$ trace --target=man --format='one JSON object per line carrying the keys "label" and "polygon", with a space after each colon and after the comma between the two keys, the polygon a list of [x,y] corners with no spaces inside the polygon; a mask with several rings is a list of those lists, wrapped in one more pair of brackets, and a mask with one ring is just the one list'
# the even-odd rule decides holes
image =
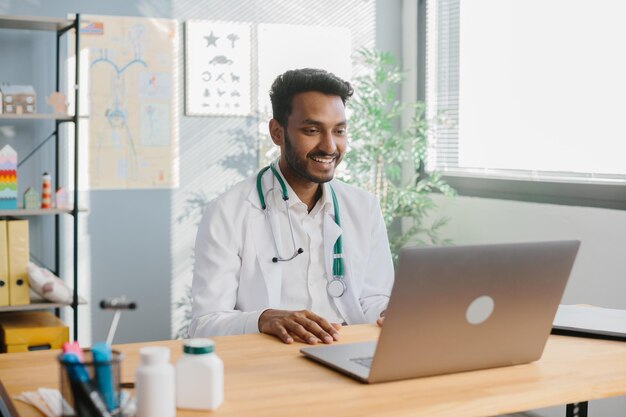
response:
{"label": "man", "polygon": [[281,150],[281,158],[256,176],[242,182],[210,203],[199,226],[195,251],[192,319],[189,332],[192,337],[260,332],[276,336],[287,344],[297,340],[312,344],[338,340],[341,325],[381,321],[393,283],[393,269],[385,225],[377,200],[367,192],[333,179],[336,167],[340,162],[347,147],[347,123],[344,105],[353,92],[349,83],[324,70],[302,69],[285,72],[277,78],[271,87],[273,118],[269,123],[269,132],[273,141]]}

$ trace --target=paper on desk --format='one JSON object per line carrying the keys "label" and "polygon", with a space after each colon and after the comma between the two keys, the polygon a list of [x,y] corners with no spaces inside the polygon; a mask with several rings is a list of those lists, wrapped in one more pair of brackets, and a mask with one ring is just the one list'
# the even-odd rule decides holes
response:
{"label": "paper on desk", "polygon": [[69,412],[73,413],[74,411],[72,408],[62,397],[59,390],[55,389],[43,388],[39,388],[38,392],[42,398],[56,414],[60,416],[62,413],[62,403]]}
{"label": "paper on desk", "polygon": [[560,305],[553,323],[553,328],[594,334],[611,336],[626,337],[626,310],[604,308],[591,306],[569,305]]}
{"label": "paper on desk", "polygon": [[[75,414],[70,405],[62,398],[59,390],[47,388],[38,388],[37,391],[26,391],[13,398],[35,407],[47,417],[60,417],[62,413],[62,409],[61,400],[70,414]],[[122,390],[121,397],[122,417],[133,417],[136,413],[136,403],[132,397],[126,392]]]}
{"label": "paper on desk", "polygon": [[61,401],[61,393],[56,389],[44,388],[40,388],[36,391],[30,391],[24,392],[17,396],[15,399],[33,406],[43,413],[47,417],[56,417],[60,416],[62,412]]}

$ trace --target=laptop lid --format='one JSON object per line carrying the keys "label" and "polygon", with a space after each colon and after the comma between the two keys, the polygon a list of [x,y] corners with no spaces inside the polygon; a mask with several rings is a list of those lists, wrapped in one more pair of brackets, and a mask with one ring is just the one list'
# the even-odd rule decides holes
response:
{"label": "laptop lid", "polygon": [[[540,358],[551,329],[551,325],[571,271],[580,241],[559,241],[486,245],[406,248],[401,251],[396,271],[396,277],[385,319],[366,382],[379,382],[526,363]],[[331,349],[350,356],[350,345],[336,345],[301,349],[308,356],[336,369],[341,369],[343,363],[353,363],[352,358],[329,358],[327,353],[317,355],[316,350]],[[341,370],[354,376],[355,371]]]}

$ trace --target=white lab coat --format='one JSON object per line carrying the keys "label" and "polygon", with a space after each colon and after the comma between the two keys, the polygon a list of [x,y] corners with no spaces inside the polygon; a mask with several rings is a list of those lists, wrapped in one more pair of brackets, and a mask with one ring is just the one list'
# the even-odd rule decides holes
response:
{"label": "white lab coat", "polygon": [[[280,309],[282,269],[285,263],[270,261],[276,254],[268,222],[260,204],[254,176],[238,184],[209,204],[200,223],[196,240],[194,272],[192,288],[193,299],[192,318],[189,328],[189,336],[196,337],[250,333],[258,332],[258,318],[267,308]],[[333,244],[343,231],[343,250],[347,291],[340,297],[334,299],[337,308],[347,324],[374,322],[386,307],[393,282],[393,268],[385,226],[377,199],[367,192],[334,179],[331,183],[336,193],[340,210],[341,228],[335,224],[333,210],[326,212],[323,222],[324,248],[327,276],[332,277]],[[264,191],[272,188],[273,176],[267,171],[262,179]]]}

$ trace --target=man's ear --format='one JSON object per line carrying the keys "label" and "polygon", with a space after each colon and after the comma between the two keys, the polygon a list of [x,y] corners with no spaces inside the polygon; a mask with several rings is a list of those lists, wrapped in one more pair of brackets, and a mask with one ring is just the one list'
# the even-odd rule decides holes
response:
{"label": "man's ear", "polygon": [[269,132],[271,137],[274,144],[278,146],[282,146],[284,138],[284,131],[282,126],[276,119],[272,118],[269,122]]}

